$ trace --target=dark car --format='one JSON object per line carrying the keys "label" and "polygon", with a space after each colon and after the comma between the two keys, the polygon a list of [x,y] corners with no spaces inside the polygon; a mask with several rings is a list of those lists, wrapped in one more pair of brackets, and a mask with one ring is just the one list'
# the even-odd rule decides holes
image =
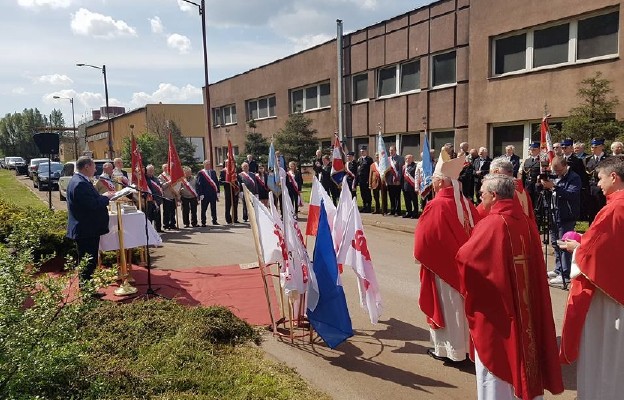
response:
{"label": "dark car", "polygon": [[39,164],[43,162],[47,163],[49,159],[47,158],[33,158],[32,160],[31,158],[28,168],[28,175],[31,180],[33,179],[33,175],[34,173],[37,169]]}
{"label": "dark car", "polygon": [[[59,191],[59,197],[61,201],[66,201],[66,193],[67,187],[73,175],[76,171],[76,161],[70,161],[64,164],[62,171],[61,176],[58,183]],[[103,170],[103,165],[108,162],[112,163],[112,160],[104,159],[99,159],[94,161],[96,168],[94,179],[96,179],[102,174]]]}
{"label": "dark car", "polygon": [[[33,185],[41,191],[49,187],[50,183],[53,189],[58,186],[58,182],[63,168],[63,164],[56,162],[51,162],[50,164],[46,163],[40,163],[36,171],[33,172]],[[50,175],[50,171],[52,172]]]}
{"label": "dark car", "polygon": [[15,170],[15,174],[18,175],[27,174],[28,171],[28,167],[25,161],[22,157],[6,157],[5,159],[6,167],[11,170],[11,169]]}

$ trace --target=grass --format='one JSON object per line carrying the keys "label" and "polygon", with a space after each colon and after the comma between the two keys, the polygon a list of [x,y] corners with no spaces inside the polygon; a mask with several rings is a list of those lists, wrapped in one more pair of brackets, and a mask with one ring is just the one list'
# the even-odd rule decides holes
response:
{"label": "grass", "polygon": [[0,197],[6,201],[16,205],[26,207],[31,206],[37,208],[47,208],[45,204],[32,192],[16,179],[14,172],[6,169],[0,169]]}

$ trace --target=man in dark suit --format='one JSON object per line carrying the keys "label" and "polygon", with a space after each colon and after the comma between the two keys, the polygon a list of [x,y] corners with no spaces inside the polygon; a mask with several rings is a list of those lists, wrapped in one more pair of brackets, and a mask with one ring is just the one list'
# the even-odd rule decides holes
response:
{"label": "man in dark suit", "polygon": [[248,154],[247,157],[247,162],[249,166],[249,172],[254,174],[258,172],[258,164],[256,160],[254,158],[252,154]]}
{"label": "man in dark suit", "polygon": [[147,197],[146,207],[148,220],[153,223],[157,232],[162,232],[162,227],[161,208],[163,192],[160,182],[155,175],[155,167],[150,163],[146,168],[146,181],[150,190],[153,194]]}
{"label": "man in dark suit", "polygon": [[205,168],[198,172],[196,182],[196,188],[201,202],[200,217],[202,227],[206,227],[206,213],[209,205],[213,225],[218,225],[217,218],[216,204],[220,193],[220,183],[215,171],[213,168],[210,160],[205,160],[203,164]]}
{"label": "man in dark suit", "polygon": [[416,171],[417,165],[413,160],[413,155],[409,154],[405,156],[405,163],[403,167],[403,191],[406,207],[406,213],[402,218],[411,218],[413,219],[418,218],[419,214],[418,201],[418,188],[416,188]]}
{"label": "man in dark suit", "polygon": [[596,168],[600,162],[606,158],[604,151],[604,139],[598,138],[594,138],[591,142],[591,148],[592,154],[585,159],[585,165],[589,183],[589,191],[587,201],[587,212],[590,225],[591,224],[599,210],[606,204],[606,199],[598,184],[599,179],[597,175]]}
{"label": "man in dark suit", "polygon": [[[474,193],[480,193],[482,183],[482,179],[489,173],[489,171],[491,160],[488,156],[488,150],[484,147],[480,147],[478,153],[479,157],[473,161],[474,175]],[[481,202],[480,196],[477,196],[477,205]]]}
{"label": "man in dark suit", "polygon": [[589,178],[586,172],[584,160],[580,159],[574,152],[574,144],[572,138],[567,138],[561,141],[561,147],[563,151],[563,155],[571,171],[575,172],[581,179],[582,186],[581,187],[581,208],[579,220],[587,220],[587,212],[586,208],[587,204],[587,199],[589,191]]}
{"label": "man in dark suit", "polygon": [[466,142],[462,142],[460,145],[460,152],[458,153],[458,157],[464,157],[465,161],[464,166],[461,171],[458,179],[462,186],[462,194],[473,202],[474,202],[474,170],[472,164],[472,157],[469,151],[469,144]]}
{"label": "man in dark suit", "polygon": [[538,205],[537,200],[538,202],[539,193],[536,186],[538,182],[538,178],[541,170],[540,157],[540,142],[535,141],[530,144],[530,154],[524,161],[521,173],[522,184],[529,194],[534,208]]}
{"label": "man in dark suit", "polygon": [[372,213],[372,196],[369,181],[371,165],[375,162],[368,154],[366,145],[360,148],[360,156],[358,160],[357,176],[356,181],[360,189],[360,196],[362,197],[363,207],[361,212],[366,213]]}
{"label": "man in dark suit", "polygon": [[520,167],[520,158],[519,156],[515,154],[515,147],[512,145],[507,145],[505,148],[505,156],[512,164],[513,169],[512,173],[514,178],[518,178],[517,177]]}
{"label": "man in dark suit", "polygon": [[107,206],[110,198],[115,192],[98,193],[90,179],[95,175],[96,165],[90,157],[82,156],[77,161],[76,165],[77,171],[72,177],[68,185],[67,192],[68,221],[67,228],[67,237],[76,241],[78,252],[78,259],[81,260],[86,256],[90,257],[85,268],[80,274],[80,282],[81,286],[91,279],[96,267],[99,246],[100,236],[107,233],[109,221]]}
{"label": "man in dark suit", "polygon": [[239,223],[238,216],[238,208],[240,187],[238,184],[238,180],[237,175],[229,179],[234,179],[231,183],[227,177],[227,173],[228,159],[223,163],[223,168],[220,172],[220,184],[223,185],[225,201],[225,216],[227,224]]}
{"label": "man in dark suit", "polygon": [[385,181],[387,186],[390,203],[390,214],[396,216],[401,216],[401,203],[402,181],[402,173],[404,161],[402,157],[398,154],[397,154],[395,146],[389,146],[389,153],[390,169],[385,176]]}
{"label": "man in dark suit", "polygon": [[356,176],[357,178],[358,163],[354,158],[355,152],[347,152],[347,160],[346,171],[347,183],[349,187],[352,197],[356,197],[357,181]]}

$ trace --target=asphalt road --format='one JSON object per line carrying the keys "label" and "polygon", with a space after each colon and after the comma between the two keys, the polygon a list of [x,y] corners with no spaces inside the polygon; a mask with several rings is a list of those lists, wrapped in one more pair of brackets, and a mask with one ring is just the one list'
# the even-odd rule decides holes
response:
{"label": "asphalt road", "polygon": [[[346,269],[342,277],[355,335],[336,349],[330,350],[317,338],[314,342],[282,340],[266,333],[264,342],[261,346],[267,356],[283,362],[294,369],[308,382],[339,400],[353,399],[364,400],[411,399],[476,399],[474,365],[468,362],[457,366],[445,365],[425,355],[429,344],[429,332],[423,313],[418,309],[419,267],[412,258],[414,220],[368,215],[363,215],[366,236],[383,298],[383,314],[378,325],[371,324],[366,313],[359,306],[356,280],[353,271]],[[163,234],[164,247],[152,250],[154,268],[180,269],[198,266],[220,266],[253,262],[257,260],[252,234],[247,223],[167,232]],[[551,293],[555,322],[559,334],[568,292],[552,288]],[[566,392],[557,399],[574,399],[576,395],[576,368],[567,366],[563,368]],[[59,202],[57,190],[53,195],[53,207],[60,209],[66,208],[65,202]],[[222,201],[218,206],[219,222],[224,222]],[[32,181],[19,177],[21,181],[32,188]],[[47,201],[46,193],[34,191]],[[313,239],[308,243],[310,254],[313,249]],[[554,263],[549,255],[548,265]],[[305,216],[300,220],[305,226]]]}

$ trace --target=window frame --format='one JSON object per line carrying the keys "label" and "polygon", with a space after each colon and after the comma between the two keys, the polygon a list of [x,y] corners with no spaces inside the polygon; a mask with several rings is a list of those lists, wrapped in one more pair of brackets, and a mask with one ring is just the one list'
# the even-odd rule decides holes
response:
{"label": "window frame", "polygon": [[[218,127],[225,126],[236,125],[238,121],[238,118],[236,110],[236,104],[235,103],[213,108],[213,121],[212,123],[213,127]],[[226,111],[227,109],[229,112],[229,122],[225,121]]]}
{"label": "window frame", "polygon": [[[440,89],[457,86],[457,52],[455,48],[450,50],[444,51],[433,54],[431,54],[430,59],[429,67],[430,67],[429,81],[431,89]],[[455,72],[455,78],[453,82],[443,83],[434,86],[434,59],[439,56],[450,54],[451,53],[455,54],[454,60],[455,64],[454,66]]]}
{"label": "window frame", "polygon": [[[610,8],[608,9],[577,16],[564,20],[557,21],[520,30],[493,37],[490,40],[490,67],[489,78],[496,78],[522,74],[539,71],[589,63],[606,60],[619,58],[620,32],[620,12],[619,8]],[[614,13],[618,14],[617,47],[616,53],[605,54],[588,58],[578,58],[578,25],[580,21],[584,21],[591,18],[609,15]],[[567,61],[560,63],[543,65],[538,67],[534,67],[534,32],[566,24],[569,26],[568,43],[568,53]],[[516,36],[522,34],[526,34],[525,56],[525,65],[523,69],[507,72],[500,74],[496,74],[496,44],[498,40]]]}
{"label": "window frame", "polygon": [[[290,90],[290,114],[300,112],[302,113],[320,110],[331,109],[331,85],[329,80],[326,81],[321,82],[314,84],[296,88]],[[306,107],[307,103],[307,99],[306,95],[308,90],[313,88],[315,88],[316,92],[316,106],[311,108]],[[321,105],[322,98],[321,95],[321,88],[326,85],[329,91],[326,96],[330,97],[329,98],[329,105]],[[295,93],[299,93],[297,92],[301,92],[302,109],[298,110],[294,109],[295,107],[295,100],[294,102]]]}
{"label": "window frame", "polygon": [[[276,118],[275,108],[276,106],[276,98],[275,94],[270,95],[246,100],[247,123],[248,122],[253,120],[256,121],[273,118]],[[260,113],[261,109],[260,105],[261,101],[266,101],[266,110],[267,116],[263,117],[260,117]],[[255,110],[258,117],[254,118],[251,107],[252,103],[256,104]],[[273,110],[273,114],[271,114],[271,98],[274,102]]]}
{"label": "window frame", "polygon": [[[352,102],[355,103],[366,102],[370,100],[369,94],[368,91],[368,72],[366,72],[362,73],[356,74],[351,77],[351,94]],[[356,92],[355,87],[356,89],[356,86],[355,79],[359,77],[365,77],[366,83],[366,90],[365,97],[357,99],[355,98]]]}
{"label": "window frame", "polygon": [[[420,83],[420,74],[421,70],[420,66],[421,58],[417,58],[399,63],[383,66],[376,69],[376,88],[375,92],[377,99],[384,99],[409,94],[421,92]],[[404,91],[401,90],[401,81],[403,77],[403,67],[409,64],[414,64],[418,65],[418,71],[417,88]],[[382,95],[380,92],[381,87],[380,82],[381,74],[382,70],[390,70],[394,68],[394,92],[392,93]]]}

